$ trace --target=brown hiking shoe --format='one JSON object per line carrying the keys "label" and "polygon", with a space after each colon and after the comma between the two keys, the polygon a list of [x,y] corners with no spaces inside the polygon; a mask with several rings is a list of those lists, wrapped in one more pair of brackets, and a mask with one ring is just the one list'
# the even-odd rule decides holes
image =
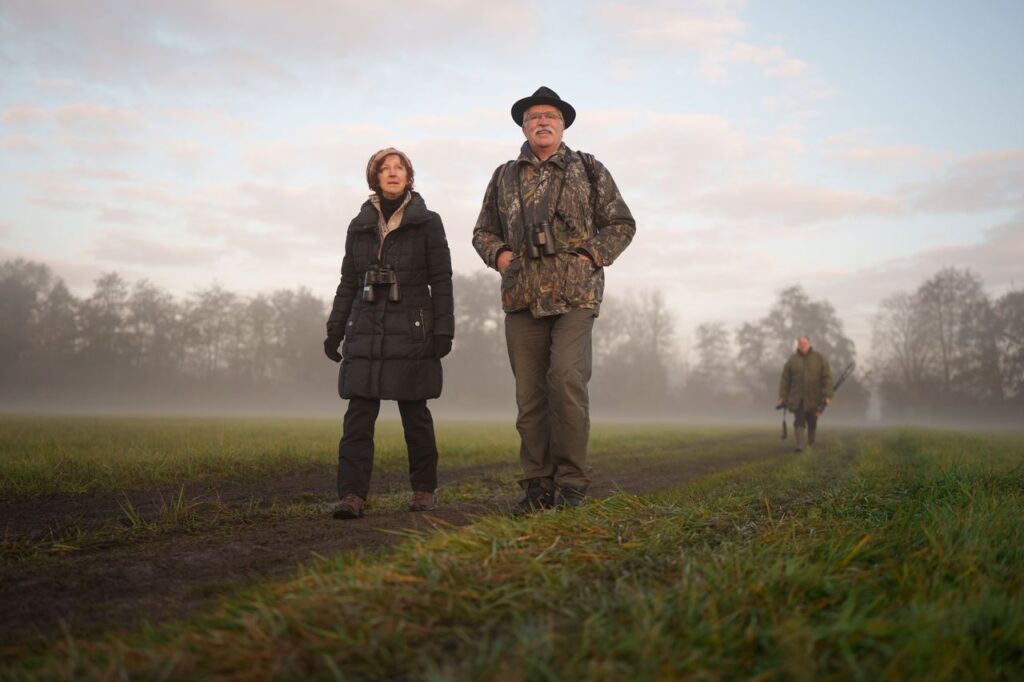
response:
{"label": "brown hiking shoe", "polygon": [[353,494],[345,494],[335,507],[332,514],[334,519],[357,519],[363,517],[365,506],[365,501],[361,498]]}
{"label": "brown hiking shoe", "polygon": [[431,511],[436,509],[437,505],[437,492],[436,491],[414,491],[408,507],[411,512]]}

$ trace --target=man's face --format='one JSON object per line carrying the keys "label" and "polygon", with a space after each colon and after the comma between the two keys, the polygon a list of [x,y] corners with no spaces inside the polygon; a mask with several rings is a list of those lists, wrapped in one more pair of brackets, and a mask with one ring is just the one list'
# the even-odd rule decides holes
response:
{"label": "man's face", "polygon": [[529,107],[524,115],[523,131],[531,147],[536,150],[553,151],[561,145],[564,128],[564,123],[561,112],[553,105],[540,104]]}
{"label": "man's face", "polygon": [[800,337],[798,341],[798,349],[801,354],[806,354],[810,347],[810,342],[808,337]]}

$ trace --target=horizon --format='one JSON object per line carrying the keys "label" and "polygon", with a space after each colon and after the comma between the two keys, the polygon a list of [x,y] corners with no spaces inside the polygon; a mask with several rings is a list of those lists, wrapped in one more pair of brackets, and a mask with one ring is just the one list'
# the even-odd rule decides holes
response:
{"label": "horizon", "polygon": [[779,290],[800,283],[812,299],[830,301],[863,359],[870,353],[870,319],[884,297],[913,289],[944,266],[970,268],[994,297],[1018,286],[1024,254],[1024,130],[1024,96],[1009,86],[1024,65],[1019,35],[1024,6],[1011,2],[988,3],[984,11],[919,3],[817,8],[812,15],[795,3],[693,2],[502,4],[455,2],[428,8],[402,1],[385,9],[310,0],[293,6],[192,3],[100,3],[89,7],[57,2],[11,2],[1,9],[0,147],[4,152],[0,256],[45,262],[80,296],[102,272],[117,271],[129,281],[148,280],[176,296],[217,283],[245,295],[304,286],[326,300],[336,287],[346,225],[368,193],[362,176],[368,156],[381,147],[396,146],[409,154],[417,170],[417,188],[445,221],[456,272],[468,275],[485,269],[470,245],[470,234],[489,174],[517,152],[523,136],[508,115],[512,103],[543,84],[553,88],[579,112],[565,142],[595,155],[609,168],[638,222],[636,240],[608,271],[608,296],[659,290],[676,318],[679,340],[688,350],[697,324],[719,320],[730,327],[765,315]]}

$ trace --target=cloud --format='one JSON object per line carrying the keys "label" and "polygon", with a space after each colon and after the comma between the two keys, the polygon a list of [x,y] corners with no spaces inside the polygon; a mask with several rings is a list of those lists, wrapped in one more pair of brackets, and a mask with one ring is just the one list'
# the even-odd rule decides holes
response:
{"label": "cloud", "polygon": [[91,248],[91,255],[95,258],[113,264],[125,264],[138,267],[158,267],[176,266],[201,267],[214,265],[224,253],[220,248],[202,244],[184,244],[153,239],[137,233],[123,230],[105,230],[99,234],[95,243]]}
{"label": "cloud", "polygon": [[760,47],[747,43],[735,43],[723,54],[713,55],[712,58],[733,63],[748,63],[760,66],[766,75],[776,77],[789,77],[801,75],[807,71],[807,64],[801,60],[792,58],[783,47],[777,45],[766,48]]}
{"label": "cloud", "polygon": [[0,116],[0,122],[9,125],[18,125],[33,124],[50,121],[50,115],[48,111],[41,107],[33,105],[19,105],[10,107]]}
{"label": "cloud", "polygon": [[31,153],[40,151],[43,145],[39,138],[27,135],[7,135],[0,138],[0,150],[15,152],[26,152]]}
{"label": "cloud", "polygon": [[385,5],[324,0],[299,0],[287,4],[265,1],[226,0],[222,2],[138,0],[128,4],[114,0],[100,0],[88,3],[68,3],[57,0],[37,0],[6,5],[3,38],[13,62],[34,67],[50,79],[74,81],[84,78],[94,82],[191,90],[218,86],[232,91],[271,88],[330,76],[333,81],[359,82],[367,71],[375,71],[386,62],[369,58],[385,41],[391,54],[405,54],[410,62],[421,56],[422,37],[430,35],[434,57],[441,52],[473,58],[481,52],[514,55],[532,40],[537,4],[532,2],[481,5],[471,0],[447,0],[426,4],[408,0],[395,0]]}
{"label": "cloud", "polygon": [[736,220],[776,220],[795,226],[836,220],[856,215],[894,215],[906,209],[900,200],[885,196],[812,185],[778,182],[740,184],[711,188],[694,194],[688,201],[693,209]]}
{"label": "cloud", "polygon": [[140,128],[143,120],[141,115],[136,111],[123,108],[91,103],[73,103],[58,107],[54,113],[54,117],[59,126],[69,133],[80,134],[116,134],[123,135],[126,130],[134,130]]}
{"label": "cloud", "polygon": [[942,213],[966,213],[985,212],[1003,208],[1024,208],[1024,149],[1011,149],[974,155],[962,159],[953,166],[940,178],[910,186],[906,191],[914,197],[915,207],[922,211]]}
{"label": "cloud", "polygon": [[718,7],[698,2],[629,3],[625,2],[603,2],[598,5],[596,15],[600,23],[605,27],[621,34],[625,41],[636,46],[666,47],[698,53],[707,53],[722,50],[734,36],[741,34],[746,30],[746,26],[738,17],[734,9],[726,4]]}

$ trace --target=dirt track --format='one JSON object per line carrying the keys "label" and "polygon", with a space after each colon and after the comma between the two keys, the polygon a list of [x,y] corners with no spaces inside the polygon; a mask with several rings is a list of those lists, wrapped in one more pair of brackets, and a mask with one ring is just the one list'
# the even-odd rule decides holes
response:
{"label": "dirt track", "polygon": [[[286,519],[268,524],[235,526],[210,533],[161,535],[149,541],[110,547],[94,547],[46,559],[6,560],[0,568],[0,638],[12,653],[30,640],[49,639],[63,626],[76,635],[119,626],[131,628],[144,620],[152,622],[187,616],[230,591],[260,579],[286,576],[312,557],[347,551],[375,551],[400,539],[393,531],[408,529],[424,530],[439,525],[467,525],[480,515],[506,512],[519,495],[511,490],[487,499],[445,505],[430,514],[371,510],[362,520],[341,522],[325,517]],[[786,456],[783,448],[766,454],[763,447],[748,443],[731,456],[674,462],[648,461],[640,455],[617,458],[614,471],[599,467],[589,491],[597,498],[619,491],[645,493],[663,489],[754,461]],[[123,516],[123,495],[97,494],[89,495],[57,495],[0,504],[0,518],[8,539],[37,538],[55,527],[71,523],[83,528],[99,527]],[[257,484],[227,481],[210,488],[185,490],[187,498],[206,497],[227,505],[248,503],[254,499],[300,500],[331,496],[334,469],[309,469]],[[142,516],[152,515],[175,491],[138,491],[127,496]],[[448,484],[491,476],[508,467],[479,467],[447,471],[441,466],[440,479]],[[395,474],[374,475],[373,490],[397,487],[403,483]]]}

